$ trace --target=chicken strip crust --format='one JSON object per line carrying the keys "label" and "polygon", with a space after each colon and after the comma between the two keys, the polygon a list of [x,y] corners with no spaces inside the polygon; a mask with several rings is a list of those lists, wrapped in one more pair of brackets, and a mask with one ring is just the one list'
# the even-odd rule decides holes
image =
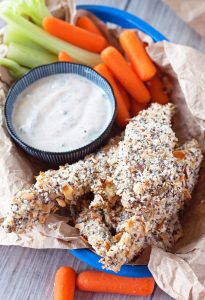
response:
{"label": "chicken strip crust", "polygon": [[[178,141],[171,127],[171,118],[173,114],[173,107],[171,104],[164,106],[153,104],[150,108],[142,112],[129,123],[126,129],[124,139],[120,142],[118,152],[117,164],[112,177],[116,190],[117,195],[121,197],[121,204],[124,209],[119,215],[113,216],[113,210],[111,216],[112,222],[116,218],[117,227],[115,236],[110,237],[109,245],[109,249],[103,257],[101,261],[106,269],[112,270],[117,272],[123,264],[129,262],[134,256],[139,255],[146,246],[157,242],[161,246],[165,248],[170,248],[175,240],[180,237],[180,228],[178,218],[178,213],[184,206],[185,201],[191,199],[191,193],[196,183],[202,157],[201,151],[197,142],[193,140],[185,144],[181,147],[178,147]],[[102,227],[101,229],[104,235],[108,236],[109,227]],[[99,242],[94,249],[99,255],[101,250],[101,246]],[[88,238],[90,235],[89,229],[80,232]],[[109,214],[108,209],[103,208],[105,221]],[[93,209],[92,202],[89,209]],[[86,226],[86,219],[84,219],[84,226]],[[90,241],[92,246],[92,238]]]}
{"label": "chicken strip crust", "polygon": [[[133,211],[133,216],[124,222],[118,224],[117,231],[122,233],[120,240],[110,248],[105,257],[101,261],[106,269],[110,269],[118,272],[123,263],[130,261],[136,255],[140,253],[154,235],[160,235],[160,230],[164,229],[163,224],[168,220],[172,220],[184,206],[185,201],[191,199],[191,193],[197,180],[202,157],[201,151],[196,140],[193,140],[185,144],[180,148],[176,148],[178,141],[174,133],[171,128],[171,119],[173,112],[173,105],[162,106],[155,104],[135,118],[129,123],[126,129],[124,139],[119,145],[118,156],[119,162],[113,177],[113,181],[117,190],[117,194],[121,196],[121,201],[124,208],[129,211]],[[171,238],[173,231],[167,233],[170,238],[164,237],[165,246]]]}
{"label": "chicken strip crust", "polygon": [[40,223],[44,223],[50,214],[53,213],[61,207],[65,207],[68,205],[75,204],[78,199],[85,194],[92,191],[94,193],[102,193],[107,196],[107,199],[112,201],[113,193],[115,194],[115,190],[111,178],[116,162],[116,152],[119,141],[122,137],[118,136],[110,140],[108,144],[95,154],[88,155],[84,160],[81,160],[74,164],[62,166],[57,170],[49,170],[45,172],[41,172],[36,178],[36,183],[29,189],[24,190],[17,193],[12,200],[11,204],[11,208],[2,225],[7,232],[13,232],[11,231],[21,232],[26,230],[36,224]]}

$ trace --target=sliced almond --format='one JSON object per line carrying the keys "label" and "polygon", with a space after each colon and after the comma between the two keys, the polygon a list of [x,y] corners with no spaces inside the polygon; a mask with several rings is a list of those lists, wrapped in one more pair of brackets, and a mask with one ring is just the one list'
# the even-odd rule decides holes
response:
{"label": "sliced almond", "polygon": [[123,233],[122,232],[118,232],[120,233],[116,234],[114,238],[115,238],[116,242],[119,242],[121,238]]}
{"label": "sliced almond", "polygon": [[62,190],[63,190],[63,195],[64,195],[66,199],[68,199],[72,200],[73,196],[72,198],[73,194],[73,188],[71,186],[67,185],[65,185]]}
{"label": "sliced almond", "polygon": [[125,231],[129,233],[130,233],[132,229],[134,224],[132,219],[129,219],[127,222],[126,226],[125,227]]}
{"label": "sliced almond", "polygon": [[177,151],[173,151],[173,156],[176,158],[181,160],[185,158],[185,152],[184,151],[176,150]]}
{"label": "sliced almond", "polygon": [[110,245],[106,240],[104,244],[105,244],[105,248],[108,252],[110,248]]}
{"label": "sliced almond", "polygon": [[61,207],[65,207],[66,206],[66,202],[64,200],[57,198],[56,200],[59,206]]}
{"label": "sliced almond", "polygon": [[35,198],[33,193],[24,193],[23,195],[22,193],[22,198],[23,198],[30,201],[33,200],[35,199],[33,198]]}

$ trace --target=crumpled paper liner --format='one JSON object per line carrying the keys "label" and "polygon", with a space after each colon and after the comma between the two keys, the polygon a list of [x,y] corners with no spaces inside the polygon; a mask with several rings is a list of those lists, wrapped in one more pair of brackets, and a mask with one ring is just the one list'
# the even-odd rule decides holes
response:
{"label": "crumpled paper liner", "polygon": [[[183,300],[191,299],[196,300],[205,298],[205,201],[205,190],[204,186],[205,174],[205,167],[203,165],[200,176],[200,180],[193,195],[193,200],[190,207],[185,210],[182,220],[184,231],[184,236],[175,246],[172,253],[167,253],[162,250],[155,247],[152,248],[149,264],[149,268],[153,275],[157,283],[163,290],[176,299]],[[204,143],[205,121],[205,56],[195,49],[166,42],[151,43],[149,38],[143,34],[140,35],[144,41],[145,37],[150,45],[147,49],[150,55],[163,73],[167,75],[168,81],[173,86],[172,99],[177,105],[177,112],[174,121],[174,127],[181,141],[194,137],[198,139],[203,150],[205,147]],[[19,150],[9,138],[2,120],[2,108],[0,114],[0,160],[1,165],[0,172],[0,211],[2,218],[9,205],[9,201],[14,192],[29,184],[32,178],[39,166],[36,166],[37,161],[28,159],[27,155]],[[17,245],[25,247],[40,248],[59,248],[63,249],[74,248],[80,248],[88,246],[84,240],[80,237],[78,231],[67,224],[67,218],[55,214],[50,216],[45,224],[37,226],[30,231],[24,234],[19,234],[13,233],[7,234],[0,228],[0,245]],[[5,100],[4,94],[7,88],[7,84],[5,83],[0,86],[0,105],[1,109]],[[4,82],[5,76],[5,70],[2,71],[0,77]],[[145,256],[143,263],[147,260]]]}
{"label": "crumpled paper liner", "polygon": [[74,228],[67,224],[68,218],[53,214],[54,215],[50,215],[45,224],[38,225],[31,230],[25,234],[12,233],[8,234],[0,227],[0,244],[9,246],[10,245],[16,245],[20,246],[25,247],[40,249],[71,249],[82,248],[89,247],[85,243],[83,239],[79,238],[79,234],[78,230]]}
{"label": "crumpled paper liner", "polygon": [[205,175],[205,165],[203,165],[200,174],[200,181],[195,190],[193,197],[193,201],[189,207],[188,206],[182,219],[182,225],[184,233],[183,237],[174,247],[171,254],[156,247],[152,247],[151,254],[148,266],[158,285],[158,286],[175,299],[181,300],[194,299],[192,300],[205,299],[205,191],[204,187]]}
{"label": "crumpled paper liner", "polygon": [[45,2],[48,8],[52,14],[53,15],[58,18],[60,18],[70,22],[73,22],[73,17],[75,16],[76,10],[76,5],[75,0],[45,0]]}
{"label": "crumpled paper liner", "polygon": [[203,0],[163,0],[163,2],[170,6],[181,19],[183,20],[198,33],[202,36],[205,36],[205,1]]}
{"label": "crumpled paper liner", "polygon": [[182,142],[183,142],[193,137],[197,138],[203,151],[205,150],[205,103],[204,99],[205,95],[205,78],[203,68],[205,65],[205,55],[197,50],[187,46],[175,44],[166,41],[153,44],[147,48],[148,53],[164,73],[170,75],[174,88],[171,97],[172,101],[177,105],[177,113],[174,119],[174,128]]}
{"label": "crumpled paper liner", "polygon": [[[205,299],[205,188],[204,184],[205,180],[205,163],[203,162],[198,183],[193,194],[193,199],[190,207],[187,207],[182,218],[182,222],[184,234],[183,238],[176,244],[172,252],[176,254],[166,252],[156,247],[152,247],[152,249],[148,266],[154,277],[158,285],[168,294],[174,298],[180,300],[194,299],[192,300]],[[186,46],[178,45],[167,42],[161,42],[150,46],[147,49],[149,54],[155,62],[164,72],[169,74],[172,78],[174,87],[171,98],[177,106],[177,113],[174,118],[174,127],[181,141],[187,140],[194,136],[200,143],[202,150],[205,150],[205,139],[204,135],[205,131],[205,76],[203,70],[203,65],[205,68],[205,55],[194,49]]]}

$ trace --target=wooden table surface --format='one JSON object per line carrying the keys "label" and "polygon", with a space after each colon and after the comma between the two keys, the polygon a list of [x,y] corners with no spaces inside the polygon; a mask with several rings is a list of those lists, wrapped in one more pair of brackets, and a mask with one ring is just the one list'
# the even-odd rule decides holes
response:
{"label": "wooden table surface", "polygon": [[[60,266],[65,265],[71,266],[78,272],[89,268],[86,264],[82,263],[64,250],[36,250],[17,247],[8,247],[0,246],[0,300],[51,300],[53,297],[53,281],[55,272]],[[197,48],[205,52],[205,39],[202,38],[192,30],[182,21],[164,4],[159,0],[79,0],[78,4],[102,4],[120,8],[128,11],[138,16],[148,22],[172,41],[183,44],[186,44]],[[124,300],[141,300],[146,298],[130,296],[111,295],[105,294],[84,293],[77,291],[75,300]],[[166,300],[173,299],[156,287],[153,296],[145,299]]]}

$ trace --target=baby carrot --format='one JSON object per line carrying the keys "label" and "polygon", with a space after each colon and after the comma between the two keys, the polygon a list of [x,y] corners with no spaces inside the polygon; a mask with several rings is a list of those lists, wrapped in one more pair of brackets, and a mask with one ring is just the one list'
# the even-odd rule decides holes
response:
{"label": "baby carrot", "polygon": [[130,99],[130,97],[127,92],[124,88],[120,83],[119,81],[117,82],[116,82],[120,93],[123,99],[128,111],[130,111],[131,104]]}
{"label": "baby carrot", "polygon": [[127,124],[129,119],[130,119],[130,116],[123,98],[120,92],[116,82],[111,73],[108,69],[104,64],[100,64],[93,68],[109,82],[113,89],[114,94],[116,98],[117,104],[117,113],[116,120],[117,124],[121,127],[123,127]]}
{"label": "baby carrot", "polygon": [[77,19],[76,26],[77,26],[83,29],[98,35],[103,36],[101,32],[97,26],[95,24],[90,18],[86,16],[82,16]]}
{"label": "baby carrot", "polygon": [[60,268],[59,268],[57,272],[56,272],[54,284],[54,300],[74,300],[75,286],[76,274],[74,270],[70,267],[66,267],[64,266]]}
{"label": "baby carrot", "polygon": [[66,53],[68,52],[62,51],[60,52],[59,52],[58,56],[58,60],[61,62],[73,62],[73,59]]}
{"label": "baby carrot", "polygon": [[111,46],[109,46],[101,52],[101,58],[102,60],[112,72],[116,78],[117,78],[127,91],[137,102],[144,103],[148,103],[150,99],[150,94],[149,92],[143,83],[130,67],[123,56],[122,55],[117,49]]}
{"label": "baby carrot", "polygon": [[131,99],[131,103],[130,112],[131,117],[133,117],[137,116],[140,111],[146,108],[147,108],[147,104],[145,104],[137,103],[135,100]]}
{"label": "baby carrot", "polygon": [[156,74],[152,79],[146,82],[147,88],[149,89],[151,96],[151,101],[156,102],[162,104],[167,104],[169,100],[167,95],[164,91],[164,87],[162,81],[161,83],[160,77]]}
{"label": "baby carrot", "polygon": [[156,68],[154,64],[151,60],[146,51],[143,44],[140,40],[136,33],[130,30],[126,30],[121,33],[120,38],[120,43],[127,56],[129,60],[132,64],[135,71],[139,76],[142,81],[146,81],[151,79],[156,73]]}
{"label": "baby carrot", "polygon": [[116,293],[128,295],[146,296],[150,296],[154,289],[154,278],[131,278],[123,277],[115,275],[108,274],[104,272],[94,271],[84,271],[78,275],[76,284],[78,288],[82,291],[102,292],[107,293]]}
{"label": "baby carrot", "polygon": [[105,38],[102,36],[97,35],[74,25],[68,23],[52,16],[48,16],[44,18],[43,22],[43,26],[44,30],[51,34],[61,39],[86,50],[94,52],[100,52],[107,46],[107,42]]}

